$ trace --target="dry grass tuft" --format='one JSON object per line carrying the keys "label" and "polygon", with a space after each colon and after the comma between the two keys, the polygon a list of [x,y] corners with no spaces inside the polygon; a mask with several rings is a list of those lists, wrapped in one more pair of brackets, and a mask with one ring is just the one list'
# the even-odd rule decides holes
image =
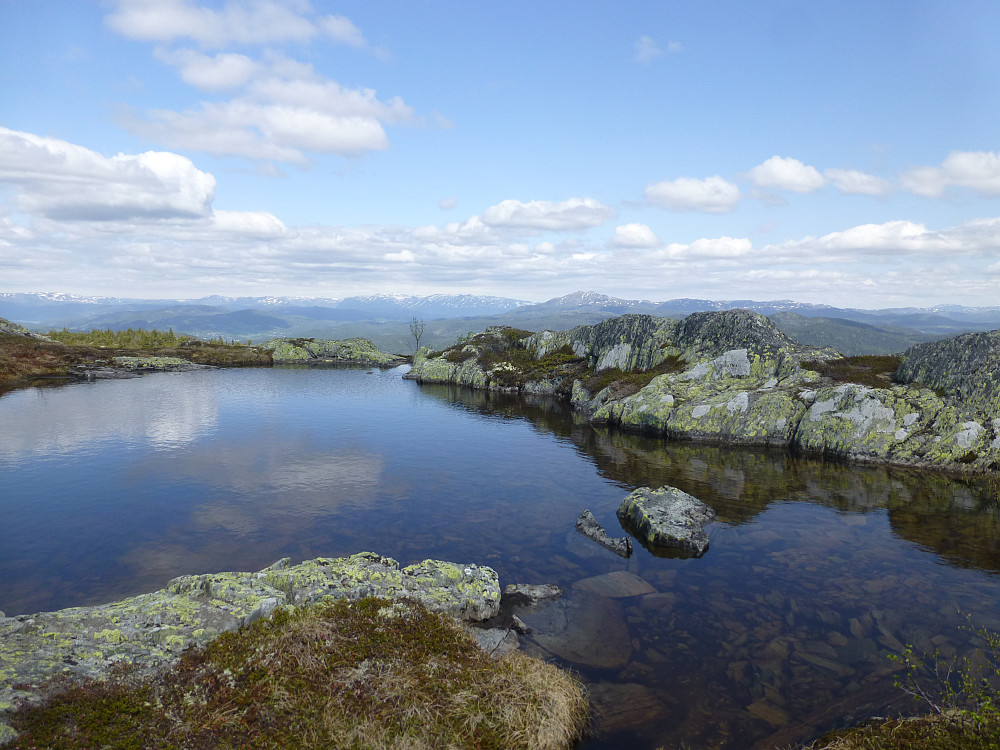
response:
{"label": "dry grass tuft", "polygon": [[57,695],[44,707],[23,710],[12,718],[24,747],[132,747],[131,738],[141,737],[141,748],[191,750],[221,747],[260,748],[362,748],[375,750],[436,748],[555,749],[572,747],[588,727],[588,708],[582,687],[564,671],[518,652],[493,661],[456,621],[415,604],[368,599],[353,603],[341,601],[293,612],[282,611],[241,631],[224,635],[201,650],[187,653],[178,668],[153,682],[130,682],[128,677],[76,687]]}

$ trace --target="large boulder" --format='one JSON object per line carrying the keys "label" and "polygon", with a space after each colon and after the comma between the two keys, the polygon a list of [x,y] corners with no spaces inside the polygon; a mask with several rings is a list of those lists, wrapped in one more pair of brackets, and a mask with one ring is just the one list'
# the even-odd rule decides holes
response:
{"label": "large boulder", "polygon": [[272,358],[275,363],[316,364],[354,364],[385,367],[401,364],[406,360],[403,356],[383,353],[369,339],[359,338],[352,338],[341,340],[329,340],[310,338],[278,338],[268,340],[262,344],[260,348],[273,350]]}
{"label": "large boulder", "polygon": [[35,688],[48,679],[63,676],[72,679],[105,677],[116,664],[128,663],[145,675],[176,661],[187,647],[203,645],[216,636],[272,614],[280,605],[300,606],[333,598],[359,599],[369,596],[416,599],[430,608],[467,621],[481,621],[497,615],[501,596],[497,573],[489,567],[428,560],[401,569],[397,561],[367,551],[344,558],[319,558],[291,566],[286,558],[259,572],[233,572],[183,576],[173,579],[164,589],[108,604],[12,617],[0,618],[0,731],[4,714],[18,702],[38,700]]}
{"label": "large boulder", "polygon": [[669,486],[663,486],[657,489],[645,487],[637,489],[623,500],[616,514],[624,528],[632,533],[651,551],[665,555],[675,553],[681,556],[699,557],[707,551],[710,541],[703,527],[715,518],[715,511],[703,502],[683,491]]}

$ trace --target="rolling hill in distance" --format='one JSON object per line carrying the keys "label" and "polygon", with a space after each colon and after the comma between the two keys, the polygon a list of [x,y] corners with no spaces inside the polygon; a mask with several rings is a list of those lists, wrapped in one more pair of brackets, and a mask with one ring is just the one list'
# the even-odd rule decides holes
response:
{"label": "rolling hill in distance", "polygon": [[169,329],[199,337],[262,341],[268,338],[296,336],[326,338],[368,337],[384,351],[412,352],[414,343],[408,324],[415,317],[427,324],[421,344],[433,347],[452,345],[458,336],[483,330],[490,325],[507,325],[529,330],[566,329],[633,312],[677,318],[699,311],[747,308],[769,316],[786,335],[807,344],[832,346],[846,355],[900,352],[915,344],[967,332],[1000,329],[1000,308],[950,305],[927,308],[852,309],[790,301],[672,299],[661,302],[617,298],[595,292],[576,292],[539,303],[494,296],[437,294],[427,296],[384,294],[337,299],[316,297],[235,297],[213,296],[190,300],[90,297],[57,293],[0,293],[0,316],[40,332],[66,327],[71,330],[147,328]]}

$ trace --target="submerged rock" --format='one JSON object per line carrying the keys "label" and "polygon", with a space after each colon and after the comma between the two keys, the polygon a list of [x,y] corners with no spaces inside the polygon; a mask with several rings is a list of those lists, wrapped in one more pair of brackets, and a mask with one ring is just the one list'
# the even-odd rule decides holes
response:
{"label": "submerged rock", "polygon": [[234,572],[182,576],[171,580],[164,589],[108,604],[0,619],[0,719],[19,702],[38,700],[34,690],[46,680],[61,676],[76,679],[104,677],[117,663],[129,663],[143,675],[174,662],[187,647],[203,645],[216,636],[270,615],[281,605],[301,605],[337,598],[360,599],[369,596],[416,599],[431,609],[468,621],[486,620],[499,612],[500,591],[497,573],[489,567],[428,560],[403,568],[393,559],[366,552],[343,558],[319,558],[291,566],[286,558],[259,572]]}
{"label": "submerged rock", "polygon": [[276,363],[315,364],[354,364],[385,367],[401,364],[407,359],[399,355],[389,354],[380,351],[370,340],[362,338],[352,338],[341,340],[327,340],[311,338],[276,338],[264,342],[260,348],[273,350],[272,359]]}
{"label": "submerged rock", "polygon": [[701,557],[709,547],[709,538],[702,527],[716,517],[714,510],[698,499],[676,488],[664,486],[657,489],[639,488],[624,499],[616,514],[625,529],[635,534],[645,546],[655,553],[669,554],[672,550],[687,556]]}
{"label": "submerged rock", "polygon": [[580,533],[620,556],[627,558],[631,556],[633,551],[630,537],[611,538],[597,520],[589,509],[583,509],[574,526]]}

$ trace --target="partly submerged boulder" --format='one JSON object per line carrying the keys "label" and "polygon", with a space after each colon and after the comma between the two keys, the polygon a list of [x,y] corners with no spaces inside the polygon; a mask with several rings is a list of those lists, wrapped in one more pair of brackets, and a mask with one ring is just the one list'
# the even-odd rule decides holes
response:
{"label": "partly submerged boulder", "polygon": [[636,536],[650,551],[667,556],[674,554],[699,557],[708,549],[709,539],[703,527],[715,518],[715,511],[700,500],[678,489],[668,486],[663,486],[657,489],[645,487],[637,489],[623,500],[617,512],[617,516],[625,529]]}
{"label": "partly submerged boulder", "polygon": [[38,700],[35,689],[48,679],[63,676],[72,679],[105,677],[117,664],[126,663],[144,675],[176,661],[186,647],[202,645],[221,633],[271,615],[278,606],[304,604],[336,598],[360,599],[369,596],[416,599],[430,608],[470,621],[484,620],[497,614],[501,597],[497,573],[489,567],[428,560],[401,569],[395,560],[365,551],[345,558],[319,558],[291,566],[286,558],[261,571],[182,576],[169,582],[165,589],[108,604],[12,617],[0,618],[0,730],[4,714],[19,702]]}
{"label": "partly submerged boulder", "polygon": [[579,516],[575,524],[577,531],[609,550],[622,557],[627,558],[631,556],[633,551],[631,542],[628,536],[619,538],[611,538],[603,527],[597,521],[590,509],[584,509]]}
{"label": "partly submerged boulder", "polygon": [[275,363],[318,364],[354,364],[384,367],[402,364],[406,359],[401,356],[381,352],[370,340],[362,338],[352,338],[341,340],[329,340],[310,338],[276,338],[264,342],[260,348],[273,350],[272,358]]}

